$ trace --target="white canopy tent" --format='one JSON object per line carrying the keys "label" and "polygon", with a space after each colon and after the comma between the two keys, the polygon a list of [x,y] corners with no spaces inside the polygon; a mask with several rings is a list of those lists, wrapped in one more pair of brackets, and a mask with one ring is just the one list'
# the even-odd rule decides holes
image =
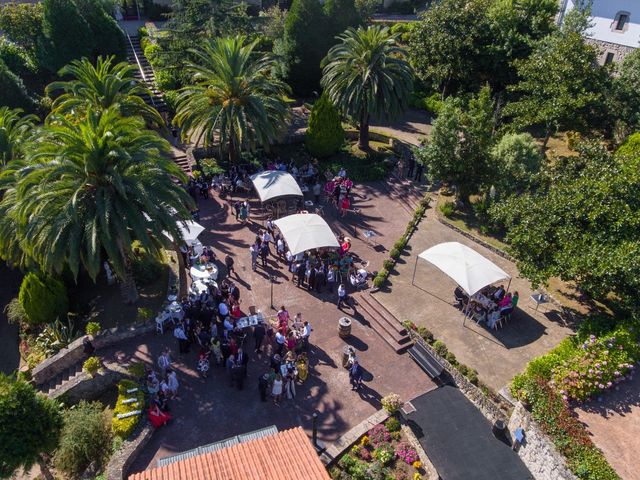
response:
{"label": "white canopy tent", "polygon": [[250,177],[257,193],[262,203],[282,197],[288,197],[292,196],[303,197],[303,194],[298,184],[292,175],[286,172],[274,170],[269,170],[255,174]]}
{"label": "white canopy tent", "polygon": [[492,262],[474,250],[458,242],[446,242],[434,246],[420,253],[418,257],[430,262],[456,282],[468,294],[472,296],[486,286],[502,280],[510,280],[511,276]]}
{"label": "white canopy tent", "polygon": [[[191,244],[195,242],[200,234],[206,229],[203,226],[196,222],[192,220],[188,220],[186,221],[177,221],[178,227],[186,244]],[[162,232],[170,241],[174,241],[173,237],[167,232]]]}
{"label": "white canopy tent", "polygon": [[309,250],[326,247],[332,247],[339,248],[339,244],[334,234],[323,218],[315,214],[293,214],[274,221],[277,227],[279,228],[293,255]]}

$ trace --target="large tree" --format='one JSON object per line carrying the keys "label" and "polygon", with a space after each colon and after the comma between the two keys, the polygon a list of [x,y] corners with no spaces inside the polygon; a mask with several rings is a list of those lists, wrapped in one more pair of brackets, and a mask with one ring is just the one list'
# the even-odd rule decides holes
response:
{"label": "large tree", "polygon": [[34,107],[34,101],[29,95],[24,84],[20,78],[8,68],[6,64],[0,58],[0,105],[12,108],[20,108],[27,111],[33,111]]}
{"label": "large tree", "polygon": [[36,41],[42,33],[43,23],[43,4],[39,2],[35,3],[4,3],[0,9],[0,30],[13,41],[30,51],[34,50],[36,45]]}
{"label": "large tree", "polygon": [[640,130],[640,49],[636,49],[628,55],[618,67],[618,75],[613,79],[611,95],[607,99],[612,118],[615,123],[614,133],[616,140],[620,141],[633,132]]}
{"label": "large tree", "polygon": [[110,13],[105,8],[102,2],[91,0],[77,0],[78,7],[83,17],[87,22],[92,32],[94,40],[94,48],[92,57],[104,56],[105,57],[113,55],[122,60],[126,59],[126,39],[124,33]]}
{"label": "large tree", "polygon": [[498,173],[491,182],[502,196],[507,196],[525,191],[530,187],[535,174],[539,172],[544,158],[534,138],[528,133],[506,133],[491,150],[492,170]]}
{"label": "large tree", "polygon": [[156,109],[146,104],[141,96],[150,94],[147,88],[135,77],[136,67],[126,62],[116,63],[114,57],[103,58],[99,57],[94,65],[91,61],[85,58],[81,60],[75,60],[61,69],[59,73],[65,80],[57,81],[48,85],[46,90],[49,95],[64,92],[53,101],[52,112],[62,115],[73,114],[78,117],[85,115],[89,111],[103,111],[112,107],[117,108],[122,116],[141,116],[148,124],[158,127],[164,127],[164,121]]}
{"label": "large tree", "polygon": [[23,111],[19,109],[12,109],[5,106],[0,107],[0,167],[22,156],[24,145],[30,136],[35,124],[38,119],[33,115],[23,115]]}
{"label": "large tree", "polygon": [[573,20],[563,30],[542,39],[528,58],[516,62],[517,71],[520,78],[519,82],[509,89],[517,96],[515,101],[507,104],[504,109],[504,114],[512,119],[516,127],[521,128],[536,126],[542,128],[544,133],[543,149],[551,136],[561,128],[570,129],[585,129],[605,112],[603,96],[608,78],[606,71],[598,65],[595,48],[585,42],[581,32],[572,28]]}
{"label": "large tree", "polygon": [[580,146],[580,156],[556,159],[545,172],[541,188],[535,192],[512,197],[493,208],[492,216],[507,227],[507,239],[511,250],[518,262],[519,271],[535,284],[543,283],[551,277],[559,277],[564,280],[575,281],[581,289],[596,298],[603,299],[613,292],[621,303],[637,309],[640,304],[638,293],[640,280],[640,151],[627,149],[613,155],[602,146],[594,143]]}
{"label": "large tree", "polygon": [[361,27],[357,29],[350,28],[338,37],[340,42],[329,50],[323,71],[322,85],[335,106],[345,115],[354,120],[359,126],[359,145],[361,149],[369,149],[369,126],[371,119],[379,119],[385,117],[393,118],[403,112],[407,105],[413,86],[413,70],[405,58],[407,53],[399,44],[395,35],[391,35],[388,28],[372,26],[365,29]]}
{"label": "large tree", "polygon": [[183,88],[178,98],[178,105],[175,123],[183,129],[189,141],[195,137],[197,144],[202,140],[206,146],[218,141],[221,148],[226,148],[231,163],[237,162],[242,148],[254,149],[258,145],[268,147],[284,128],[287,115],[287,108],[283,97],[288,90],[285,84],[271,76],[276,61],[271,55],[254,53],[257,41],[247,42],[246,37],[240,36],[232,38],[219,38],[204,43],[201,49],[192,51],[196,61],[188,67],[194,83]]}
{"label": "large tree", "polygon": [[492,172],[489,154],[493,139],[494,117],[494,105],[489,87],[485,86],[478,95],[471,99],[469,105],[465,107],[460,99],[451,97],[447,98],[434,124],[432,132],[424,146],[415,150],[416,159],[425,165],[429,173],[433,178],[450,182],[456,186],[459,199],[466,201],[469,195],[477,192],[491,182]]}
{"label": "large tree", "polygon": [[41,66],[54,73],[72,60],[78,58],[86,57],[90,58],[95,46],[94,36],[88,23],[81,14],[79,9],[74,0],[44,0],[43,27],[43,34],[38,40],[38,59]]}
{"label": "large tree", "polygon": [[15,254],[18,247],[45,272],[59,273],[68,269],[76,278],[82,266],[94,280],[107,259],[121,280],[124,301],[135,302],[138,297],[131,266],[132,244],[136,239],[147,252],[157,255],[163,246],[163,232],[168,232],[175,239],[182,238],[175,218],[189,218],[190,198],[174,180],[187,181],[177,165],[164,155],[169,151],[169,144],[154,132],[145,130],[143,121],[136,117],[122,118],[115,107],[102,111],[89,111],[81,120],[70,116],[50,117],[24,162],[2,172],[0,176],[0,190],[5,193],[0,205],[0,240],[3,250],[13,248],[8,254]]}
{"label": "large tree", "polygon": [[0,373],[0,477],[8,478],[20,467],[29,468],[36,463],[41,464],[41,470],[47,479],[54,479],[45,464],[44,456],[51,454],[57,445],[63,423],[58,402],[36,392],[33,386],[21,380],[15,380]]}

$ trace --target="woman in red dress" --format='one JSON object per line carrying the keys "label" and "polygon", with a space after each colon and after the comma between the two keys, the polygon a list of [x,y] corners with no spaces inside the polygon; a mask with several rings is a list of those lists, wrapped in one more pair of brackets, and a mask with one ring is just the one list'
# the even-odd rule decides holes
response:
{"label": "woman in red dress", "polygon": [[155,402],[150,406],[148,413],[148,417],[150,421],[155,428],[159,428],[167,423],[172,419],[171,415],[167,412],[163,412]]}

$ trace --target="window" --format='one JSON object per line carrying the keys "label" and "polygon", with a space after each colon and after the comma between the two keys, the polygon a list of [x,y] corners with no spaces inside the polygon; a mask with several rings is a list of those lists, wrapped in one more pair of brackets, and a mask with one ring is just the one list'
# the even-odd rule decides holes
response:
{"label": "window", "polygon": [[606,65],[612,64],[615,56],[614,52],[607,52],[604,63]]}
{"label": "window", "polygon": [[618,20],[616,26],[616,30],[620,30],[618,31],[624,30],[625,25],[628,21],[629,17],[627,14],[623,14],[619,15]]}

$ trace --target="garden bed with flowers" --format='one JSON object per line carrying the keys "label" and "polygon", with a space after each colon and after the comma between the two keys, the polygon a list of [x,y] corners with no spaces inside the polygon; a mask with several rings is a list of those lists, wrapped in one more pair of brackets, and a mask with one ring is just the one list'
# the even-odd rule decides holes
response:
{"label": "garden bed with flowers", "polygon": [[555,348],[546,354],[531,361],[524,372],[514,378],[511,387],[512,394],[530,410],[533,417],[567,460],[568,465],[578,478],[592,480],[610,480],[619,478],[602,453],[593,443],[586,428],[576,417],[572,409],[588,399],[594,398],[601,400],[607,391],[617,389],[620,383],[633,377],[640,354],[638,322],[625,322],[599,318],[591,318],[584,321],[575,337],[566,338]]}
{"label": "garden bed with flowers", "polygon": [[419,454],[402,431],[400,422],[397,417],[391,416],[386,422],[376,425],[370,430],[346,453],[339,460],[336,466],[330,470],[331,477],[335,480],[419,480],[427,477]]}

